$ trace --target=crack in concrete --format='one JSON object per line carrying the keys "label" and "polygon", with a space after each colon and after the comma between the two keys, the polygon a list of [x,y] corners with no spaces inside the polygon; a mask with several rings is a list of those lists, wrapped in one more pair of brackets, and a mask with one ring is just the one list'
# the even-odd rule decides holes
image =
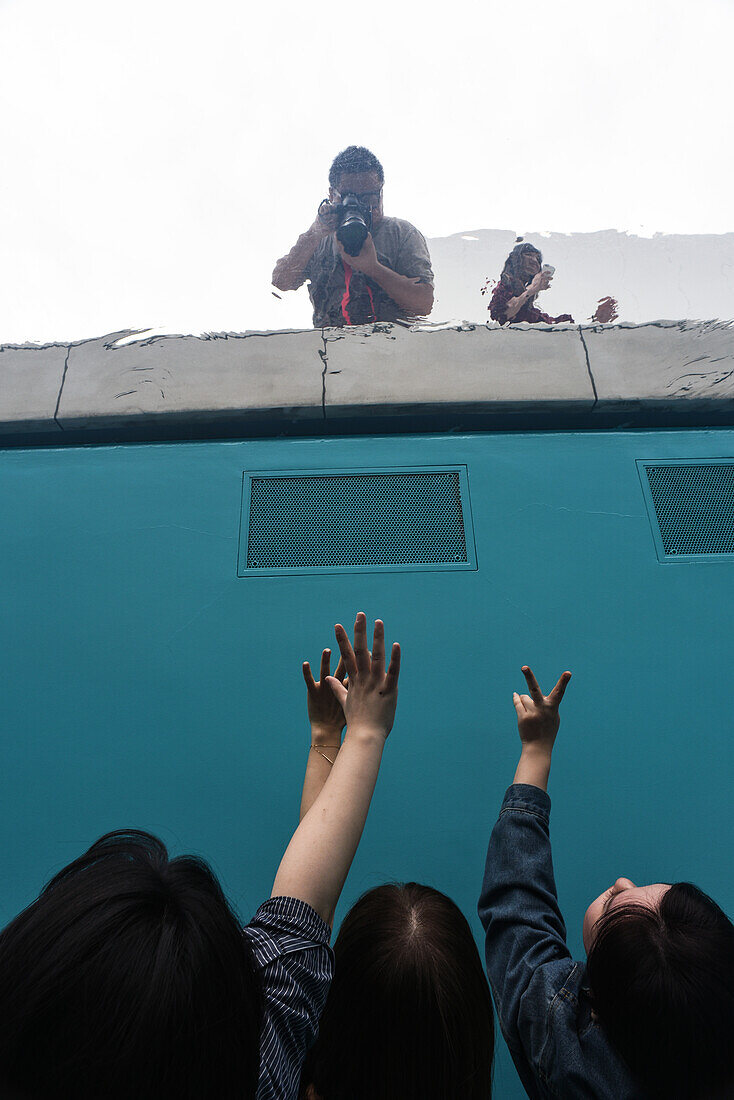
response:
{"label": "crack in concrete", "polygon": [[326,376],[328,368],[327,341],[324,328],[321,328],[321,336],[323,344],[323,349],[318,349],[318,354],[322,361],[323,367],[321,376],[322,380],[322,394],[321,398],[322,412],[322,418],[326,420]]}
{"label": "crack in concrete", "polygon": [[598,395],[593,375],[590,364],[590,359],[587,345],[583,335],[582,326],[578,325],[578,329],[580,337],[584,350],[588,375],[591,383],[594,399],[593,403],[589,411],[593,411],[598,403]]}
{"label": "crack in concrete", "polygon": [[58,414],[63,390],[67,374],[70,354],[73,346],[74,345],[68,344],[67,349],[60,387],[56,403],[53,419],[59,430],[63,431],[65,430],[58,419]]}

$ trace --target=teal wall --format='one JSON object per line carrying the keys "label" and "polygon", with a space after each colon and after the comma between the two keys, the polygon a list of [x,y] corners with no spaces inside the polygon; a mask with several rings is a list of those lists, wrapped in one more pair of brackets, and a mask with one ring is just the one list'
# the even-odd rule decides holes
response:
{"label": "teal wall", "polygon": [[[403,646],[400,701],[367,827],[337,916],[366,888],[390,878],[423,880],[454,896],[479,931],[475,911],[487,838],[519,753],[511,691],[523,686],[519,665],[528,661],[545,687],[566,667],[572,669],[551,778],[555,867],[572,950],[581,951],[580,922],[587,903],[622,873],[638,882],[692,879],[734,912],[729,850],[734,752],[731,705],[733,563],[660,564],[656,556],[635,460],[733,456],[734,432],[488,435],[239,442],[8,451],[1,454],[4,761],[0,769],[1,917],[5,921],[34,896],[45,879],[106,831],[131,824],[157,832],[177,851],[196,851],[210,858],[245,920],[269,893],[277,863],[297,819],[300,787],[309,741],[300,666],[333,640],[333,622],[351,623],[356,610],[384,618],[388,637]],[[242,471],[467,464],[478,559],[478,571],[236,578]],[[496,1095],[513,1099],[523,1094],[504,1053],[498,1061]]]}

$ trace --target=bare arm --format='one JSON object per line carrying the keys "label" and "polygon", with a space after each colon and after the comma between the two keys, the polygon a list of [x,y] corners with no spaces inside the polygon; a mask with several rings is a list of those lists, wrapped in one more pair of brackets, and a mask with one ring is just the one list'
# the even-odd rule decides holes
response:
{"label": "bare arm", "polygon": [[367,238],[358,256],[353,257],[345,252],[340,242],[338,246],[343,262],[347,263],[355,270],[361,271],[374,281],[402,308],[411,315],[424,316],[429,314],[433,308],[434,292],[432,286],[418,279],[399,274],[381,263],[378,258],[371,233]]}
{"label": "bare arm", "polygon": [[304,281],[306,267],[321,240],[336,228],[336,217],[327,199],[320,206],[318,215],[306,232],[300,235],[296,243],[286,255],[278,260],[273,271],[272,282],[277,289],[285,291],[297,289]]}
{"label": "bare arm", "polygon": [[536,275],[531,282],[521,294],[508,300],[506,306],[506,316],[508,320],[513,319],[524,304],[533,300],[536,295],[542,290],[547,289],[550,284],[550,277],[541,272]]}
{"label": "bare arm", "polygon": [[396,303],[412,315],[423,316],[430,314],[433,307],[434,295],[433,287],[416,279],[401,275],[378,263],[377,267],[371,276]]}
{"label": "bare arm", "polygon": [[275,266],[272,277],[272,284],[278,289],[284,291],[297,289],[305,280],[305,268],[323,236],[314,223],[306,232],[300,235],[296,243],[286,256],[279,259]]}
{"label": "bare arm", "polygon": [[505,312],[507,320],[512,320],[523,305],[534,296],[530,294],[528,288],[520,295],[509,299],[506,304]]}
{"label": "bare arm", "polygon": [[343,626],[335,626],[336,636],[349,679],[349,690],[332,676],[327,679],[346,715],[347,727],[343,744],[321,791],[300,823],[283,857],[274,882],[272,896],[290,896],[305,901],[331,925],[338,899],[362,833],[380,765],[385,742],[394,721],[400,661],[400,647],[393,644],[389,668],[385,673],[384,625],[376,620],[371,658],[367,645],[366,617],[360,611],[355,622],[353,649]]}
{"label": "bare arm", "polygon": [[[307,688],[307,708],[311,732],[311,740],[302,794],[299,820],[302,820],[320,793],[335,761],[341,746],[341,735],[346,721],[342,708],[327,681],[330,670],[331,649],[324,649],[321,659],[320,680],[315,682],[308,662],[303,663],[303,673]],[[345,676],[344,661],[340,658],[334,677],[342,683]]]}

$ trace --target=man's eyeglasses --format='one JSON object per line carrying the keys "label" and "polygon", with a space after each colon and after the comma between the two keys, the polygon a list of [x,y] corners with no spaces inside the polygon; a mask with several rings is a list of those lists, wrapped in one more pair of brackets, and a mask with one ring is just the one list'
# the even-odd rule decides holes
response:
{"label": "man's eyeglasses", "polygon": [[[373,191],[360,194],[349,192],[347,193],[354,195],[362,205],[372,208],[376,207],[379,203],[381,196],[381,191],[375,192]],[[343,198],[342,193],[336,192],[336,197],[340,202]]]}

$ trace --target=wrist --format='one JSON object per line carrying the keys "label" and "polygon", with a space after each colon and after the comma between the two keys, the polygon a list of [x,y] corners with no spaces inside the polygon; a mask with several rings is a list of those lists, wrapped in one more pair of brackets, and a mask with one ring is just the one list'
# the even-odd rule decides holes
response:
{"label": "wrist", "polygon": [[383,748],[387,737],[387,732],[384,727],[363,722],[354,722],[348,725],[345,734],[345,743],[348,741],[368,745],[376,745]]}
{"label": "wrist", "polygon": [[530,784],[546,791],[550,771],[552,754],[552,747],[533,745],[523,745],[513,782]]}
{"label": "wrist", "polygon": [[390,270],[380,263],[378,259],[372,264],[369,270],[364,270],[364,274],[380,285],[382,285],[382,279],[385,272]]}
{"label": "wrist", "polygon": [[320,723],[311,723],[311,744],[321,747],[329,747],[339,749],[341,742],[341,727]]}

